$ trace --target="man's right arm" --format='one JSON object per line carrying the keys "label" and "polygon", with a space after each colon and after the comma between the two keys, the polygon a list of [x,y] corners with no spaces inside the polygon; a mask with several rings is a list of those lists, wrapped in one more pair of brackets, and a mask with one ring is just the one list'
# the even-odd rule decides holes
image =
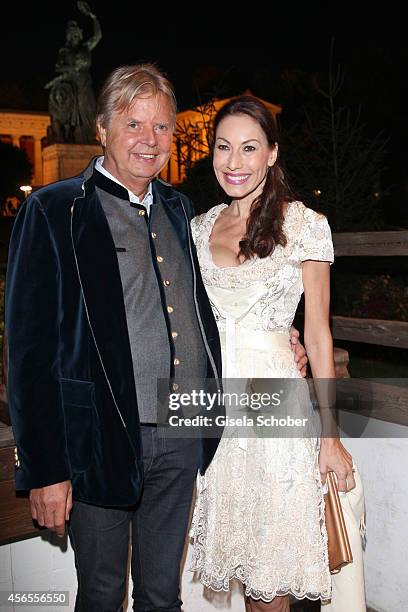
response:
{"label": "man's right arm", "polygon": [[[65,426],[60,379],[59,349],[59,328],[62,315],[61,302],[61,272],[56,248],[46,215],[39,201],[32,195],[22,206],[16,218],[10,243],[7,272],[5,310],[9,350],[8,381],[7,389],[10,413],[18,455],[15,478],[17,489],[32,490],[45,488],[51,486],[66,490],[65,508],[68,502],[70,485],[64,484],[72,478],[67,448]],[[41,494],[43,506],[49,503],[49,494]],[[59,494],[58,508],[63,507]]]}

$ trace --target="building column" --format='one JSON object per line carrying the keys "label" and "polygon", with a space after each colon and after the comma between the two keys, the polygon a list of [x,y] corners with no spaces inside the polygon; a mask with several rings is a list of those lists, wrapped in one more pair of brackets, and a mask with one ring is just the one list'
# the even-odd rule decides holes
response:
{"label": "building column", "polygon": [[33,185],[38,186],[43,185],[43,169],[42,150],[41,139],[37,137],[34,137],[34,156],[33,181]]}

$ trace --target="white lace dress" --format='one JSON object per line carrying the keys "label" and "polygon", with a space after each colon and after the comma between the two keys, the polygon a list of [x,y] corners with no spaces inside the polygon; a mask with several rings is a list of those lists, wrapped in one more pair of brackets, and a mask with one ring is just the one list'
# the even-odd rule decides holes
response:
{"label": "white lace dress", "polygon": [[[269,602],[277,595],[293,594],[297,598],[330,599],[331,581],[328,567],[327,536],[324,520],[324,503],[317,460],[318,438],[291,438],[251,437],[244,439],[224,436],[204,477],[198,476],[197,497],[192,529],[193,555],[192,570],[199,572],[201,583],[215,591],[228,590],[231,579],[238,579],[244,584],[247,596]],[[221,204],[192,220],[192,232],[198,254],[202,275],[218,325],[221,340],[224,378],[300,378],[289,344],[289,330],[303,291],[301,263],[306,260],[334,261],[330,228],[325,217],[306,207],[300,202],[290,202],[283,225],[287,240],[287,247],[277,246],[272,255],[264,259],[254,258],[236,267],[219,268],[214,264],[209,247],[209,239],[214,222],[226,205]]]}

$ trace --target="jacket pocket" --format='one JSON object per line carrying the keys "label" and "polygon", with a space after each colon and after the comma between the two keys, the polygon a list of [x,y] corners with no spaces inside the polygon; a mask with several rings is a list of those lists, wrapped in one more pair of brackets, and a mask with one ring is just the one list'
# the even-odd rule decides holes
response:
{"label": "jacket pocket", "polygon": [[62,394],[65,417],[68,449],[72,471],[76,473],[84,472],[88,467],[92,458],[93,444],[93,432],[95,416],[94,383],[90,381],[84,381],[62,378],[61,383]]}

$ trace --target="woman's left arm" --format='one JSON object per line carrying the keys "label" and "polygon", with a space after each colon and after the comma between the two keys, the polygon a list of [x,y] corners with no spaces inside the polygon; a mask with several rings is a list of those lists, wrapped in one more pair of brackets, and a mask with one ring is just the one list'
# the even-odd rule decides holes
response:
{"label": "woman's left arm", "polygon": [[322,434],[320,443],[319,466],[323,482],[325,482],[327,471],[335,471],[337,478],[337,485],[340,492],[352,489],[355,485],[352,469],[352,458],[339,439],[336,418],[336,388],[332,338],[329,326],[330,284],[329,262],[311,260],[302,262],[302,274],[305,298],[305,316],[304,339],[319,404],[322,424]]}

